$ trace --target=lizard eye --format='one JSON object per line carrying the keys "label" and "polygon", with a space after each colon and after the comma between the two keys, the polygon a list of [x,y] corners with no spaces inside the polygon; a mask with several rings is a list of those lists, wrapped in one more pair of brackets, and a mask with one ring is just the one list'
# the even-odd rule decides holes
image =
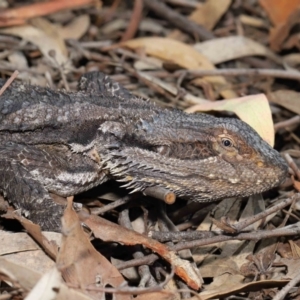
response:
{"label": "lizard eye", "polygon": [[222,145],[227,148],[229,148],[233,146],[233,142],[229,139],[227,138],[223,138],[222,141]]}

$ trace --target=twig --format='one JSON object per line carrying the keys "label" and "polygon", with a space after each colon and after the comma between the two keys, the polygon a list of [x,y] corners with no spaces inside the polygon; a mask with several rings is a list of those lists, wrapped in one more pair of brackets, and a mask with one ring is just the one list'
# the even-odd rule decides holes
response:
{"label": "twig", "polygon": [[66,91],[70,91],[70,89],[69,85],[67,81],[67,79],[64,73],[63,66],[60,65],[56,58],[56,51],[53,49],[49,51],[49,55],[53,60],[55,64],[56,64],[59,71],[62,79],[63,81],[64,86],[66,90]]}
{"label": "twig", "polygon": [[133,197],[132,195],[128,195],[124,197],[111,203],[104,206],[105,207],[94,208],[92,209],[92,213],[95,214],[100,215],[113,209],[117,207],[127,203],[133,199]]}
{"label": "twig", "polygon": [[166,203],[168,204],[172,204],[174,203],[176,199],[176,195],[172,192],[166,189],[161,187],[156,186],[154,187],[150,187],[146,188],[143,192],[144,195],[153,197],[157,199],[162,200]]}
{"label": "twig", "polygon": [[[203,231],[181,232],[163,232],[149,231],[149,237],[153,238],[161,242],[164,242],[170,240],[174,241],[175,240],[179,241],[184,240],[194,241],[200,239],[207,239],[207,240],[211,239],[212,241],[217,240],[222,237],[226,240],[231,237],[234,237],[234,239],[240,239],[237,237],[246,237],[242,235],[230,235],[232,236],[225,235],[221,235],[221,231]],[[287,199],[268,209],[260,213],[235,224],[231,225],[234,230],[238,232],[261,219],[262,219],[271,214],[278,211],[294,202],[298,200],[300,196],[299,193],[292,197]],[[255,231],[255,233],[259,232],[259,234],[263,234],[261,233],[265,231]],[[258,240],[259,238],[257,235],[256,237]]]}
{"label": "twig", "polygon": [[234,236],[230,235],[221,235],[206,239],[197,240],[195,241],[185,242],[179,243],[173,247],[169,247],[174,251],[179,251],[185,249],[191,249],[189,248],[204,246],[216,243],[232,240],[257,240],[269,238],[274,237],[291,236],[300,234],[300,223],[296,223],[296,224],[272,230],[267,230],[255,231],[247,233],[240,233]]}
{"label": "twig", "polygon": [[136,267],[142,265],[150,265],[154,263],[160,257],[156,254],[151,254],[144,256],[144,257],[132,259],[131,260],[116,264],[116,268],[119,270],[123,270],[132,267]]}
{"label": "twig", "polygon": [[[149,237],[159,241],[160,242],[161,242],[174,241],[172,242],[187,240],[195,240],[214,237],[217,233],[213,231],[200,231],[194,230],[196,231],[182,231],[184,232],[176,231],[149,231],[148,234]],[[217,234],[218,236],[221,232],[220,230]]]}
{"label": "twig", "polygon": [[194,8],[194,9],[198,7],[199,5],[198,1],[196,0],[167,0],[166,2],[170,3],[174,5],[186,7]]}
{"label": "twig", "polygon": [[300,171],[298,167],[292,158],[288,153],[284,153],[284,156],[290,168],[293,170],[296,175],[298,180],[300,180]]}
{"label": "twig", "polygon": [[[140,265],[138,268],[138,272],[141,278],[140,280],[139,287],[145,286],[148,282],[148,286],[153,286],[157,285],[157,283],[150,271],[149,265]],[[130,230],[133,230],[132,224],[131,224],[129,216],[129,211],[128,209],[124,209],[119,215],[119,217],[118,221],[120,225]],[[134,245],[133,248],[133,252],[132,254],[134,258],[142,258],[145,256],[143,252],[143,249],[141,245]]]}
{"label": "twig", "polygon": [[[149,231],[149,237],[156,239],[160,241],[175,240],[189,240],[202,239],[202,241],[206,240],[205,244],[219,242],[219,239],[229,240],[233,238],[234,239],[242,239],[247,238],[253,239],[252,232],[248,236],[243,233],[236,235],[220,235],[221,231],[217,231],[199,232],[198,231],[192,232],[163,232]],[[272,207],[262,212],[236,224],[232,225],[236,232],[240,232],[241,230],[273,213],[278,211],[283,208],[289,205],[295,201],[299,200],[300,194],[298,193],[292,197],[287,199]],[[254,239],[259,239],[261,235],[265,235],[265,232],[268,232],[273,235],[275,231],[254,231],[254,233],[259,235],[254,235]]]}
{"label": "twig", "polygon": [[144,0],[145,6],[154,11],[158,15],[167,20],[173,25],[179,29],[193,36],[193,37],[198,36],[202,40],[206,40],[213,39],[214,35],[209,31],[202,26],[186,18],[170,8],[161,1],[153,0]]}
{"label": "twig", "polygon": [[5,10],[1,10],[0,15],[0,27],[4,27],[16,25],[21,25],[25,23],[27,19],[36,17],[43,16],[63,10],[70,9],[77,9],[83,6],[90,5],[96,5],[96,0],[66,0],[64,1],[48,1],[41,3],[37,3],[26,5],[21,6],[16,8],[12,8]]}
{"label": "twig", "polygon": [[121,42],[123,42],[133,38],[135,35],[137,31],[142,17],[143,5],[143,0],[135,0],[134,3],[133,11],[132,12],[132,16],[128,26],[121,40]]}
{"label": "twig", "polygon": [[250,225],[256,222],[261,219],[262,219],[271,214],[276,212],[285,207],[289,205],[295,201],[299,200],[300,197],[300,193],[298,193],[293,196],[284,200],[276,205],[267,209],[264,211],[251,217],[246,219],[246,220],[239,222],[233,225],[233,226],[237,232],[238,232]]}
{"label": "twig", "polygon": [[300,123],[300,116],[298,115],[295,116],[287,120],[274,124],[274,127],[275,131],[278,131],[279,129],[289,127],[295,125],[299,125]]}
{"label": "twig", "polygon": [[285,286],[277,293],[273,299],[274,300],[279,300],[286,299],[285,295],[286,296],[288,294],[292,287],[296,286],[300,281],[300,271],[297,276],[294,278]]}
{"label": "twig", "polygon": [[19,73],[16,69],[11,76],[5,83],[0,90],[0,97],[4,92],[10,85],[17,76],[18,76]]}
{"label": "twig", "polygon": [[300,72],[272,69],[238,69],[232,68],[234,69],[226,69],[204,70],[190,70],[178,71],[174,74],[180,77],[182,72],[187,72],[188,75],[197,76],[214,76],[218,75],[231,76],[239,76],[243,75],[248,76],[265,76],[281,78],[295,80],[300,80]]}

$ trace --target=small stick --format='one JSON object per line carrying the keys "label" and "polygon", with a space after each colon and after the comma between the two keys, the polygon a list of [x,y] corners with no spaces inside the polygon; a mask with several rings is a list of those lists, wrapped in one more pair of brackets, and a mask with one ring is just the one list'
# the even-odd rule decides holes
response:
{"label": "small stick", "polygon": [[233,225],[233,226],[237,232],[241,231],[243,229],[259,220],[264,218],[271,214],[276,212],[285,207],[289,205],[294,201],[299,199],[300,195],[299,193],[298,193],[294,195],[294,196],[284,200],[276,205],[267,209],[264,211],[251,217],[246,219],[246,220],[239,222]]}
{"label": "small stick", "polygon": [[289,283],[278,292],[273,299],[274,300],[279,300],[286,299],[286,295],[290,292],[291,288],[295,287],[300,281],[300,271],[297,276],[292,279]]}
{"label": "small stick", "polygon": [[239,76],[243,75],[248,76],[259,76],[274,77],[295,80],[300,80],[300,72],[272,69],[238,69],[232,68],[234,69],[226,69],[204,70],[191,70],[177,71],[174,75],[180,76],[182,72],[186,72],[188,75],[197,76],[214,76],[218,75],[231,76]]}
{"label": "small stick", "polygon": [[161,1],[153,0],[144,0],[144,5],[163,18],[182,31],[186,32],[194,37],[196,36],[202,40],[206,40],[213,39],[214,35],[204,27],[192,21],[180,14],[173,10]]}
{"label": "small stick", "polygon": [[138,30],[139,25],[142,18],[143,6],[143,1],[141,0],[135,0],[132,14],[129,24],[121,40],[121,42],[123,42],[133,38]]}
{"label": "small stick", "polygon": [[300,180],[300,171],[298,167],[292,158],[288,153],[284,153],[284,156],[290,168],[293,170],[296,175],[298,180]]}
{"label": "small stick", "polygon": [[219,235],[209,238],[185,242],[180,242],[174,246],[168,248],[173,251],[178,251],[191,248],[210,245],[216,243],[233,240],[255,240],[255,241],[268,238],[275,237],[292,236],[300,234],[300,227],[298,223],[288,226],[281,228],[270,230],[259,230],[251,232],[243,232],[236,235]]}
{"label": "small stick", "polygon": [[160,257],[156,254],[150,254],[143,257],[137,258],[132,259],[128,261],[120,262],[116,264],[116,268],[119,270],[123,270],[132,267],[136,267],[142,265],[151,265]]}
{"label": "small stick", "polygon": [[113,209],[127,203],[133,199],[133,196],[131,195],[123,197],[122,198],[115,201],[102,207],[92,209],[92,213],[95,214],[100,215]]}
{"label": "small stick", "polygon": [[294,125],[298,125],[300,122],[300,116],[298,115],[295,116],[287,120],[274,124],[274,127],[275,131],[278,131],[279,129],[289,127]]}
{"label": "small stick", "polygon": [[156,187],[150,187],[146,188],[143,192],[144,195],[153,197],[157,199],[162,200],[166,203],[168,204],[172,204],[174,203],[176,199],[176,195],[172,192],[164,188],[155,186]]}
{"label": "small stick", "polygon": [[217,235],[215,232],[209,231],[201,231],[195,230],[197,231],[182,231],[184,232],[176,231],[149,231],[148,233],[148,237],[152,238],[160,242],[165,242],[170,241],[174,242],[191,240],[195,240],[207,238],[211,238]]}
{"label": "small stick", "polygon": [[17,76],[18,76],[19,72],[18,70],[15,70],[8,80],[5,83],[0,90],[0,97],[4,92],[10,85]]}

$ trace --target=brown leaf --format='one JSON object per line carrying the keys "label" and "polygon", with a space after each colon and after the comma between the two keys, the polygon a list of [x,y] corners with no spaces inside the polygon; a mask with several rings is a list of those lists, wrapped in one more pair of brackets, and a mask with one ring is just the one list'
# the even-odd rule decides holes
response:
{"label": "brown leaf", "polygon": [[[88,237],[84,232],[82,228],[77,215],[72,207],[72,200],[68,199],[68,204],[62,219],[62,227],[63,237],[61,247],[57,257],[57,266],[66,282],[76,287],[80,287],[84,292],[99,299],[103,296],[103,292],[95,290],[99,287],[104,288],[108,286],[116,288],[126,283],[119,271],[103,256],[92,246]],[[130,295],[116,294],[114,299],[131,299]],[[89,290],[89,288],[94,290]]]}
{"label": "brown leaf", "polygon": [[207,0],[193,12],[189,18],[190,20],[194,21],[199,24],[210,30],[214,28],[214,27],[220,19],[228,9],[231,4],[232,0],[225,0],[219,1],[211,0]]}
{"label": "brown leaf", "polygon": [[300,21],[299,16],[300,18],[300,7],[298,7],[289,17],[286,22],[279,24],[274,28],[273,27],[270,31],[270,47],[275,51],[279,51],[285,46],[284,42],[287,38],[288,37],[291,30],[297,23],[298,25]]}
{"label": "brown leaf", "polygon": [[165,291],[163,292],[157,292],[149,293],[138,295],[138,296],[133,299],[135,300],[151,300],[155,299],[164,300],[174,300],[178,299],[174,293]]}
{"label": "brown leaf", "polygon": [[27,291],[31,289],[36,283],[40,278],[41,276],[42,275],[37,272],[32,270],[19,264],[16,264],[5,259],[0,257],[0,275],[3,274],[10,278],[12,282],[15,282],[22,286]]}
{"label": "brown leaf", "polygon": [[63,39],[73,39],[77,40],[84,36],[90,25],[90,19],[88,15],[81,15],[71,20],[73,21],[69,23],[65,26],[58,26],[60,35]]}
{"label": "brown leaf", "polygon": [[170,263],[174,266],[174,270],[176,274],[180,277],[191,287],[196,290],[201,287],[200,277],[199,279],[198,273],[191,264],[187,261],[179,258],[174,252],[169,250],[168,247],[162,244],[157,241],[147,237],[132,230],[127,229],[116,224],[106,220],[98,216],[92,215],[87,217],[82,214],[80,217],[85,224],[91,228],[95,236],[105,241],[110,242],[116,242],[127,245],[135,245],[140,244],[152,250],[160,255]]}
{"label": "brown leaf", "polygon": [[14,219],[18,220],[27,231],[30,235],[45,251],[52,259],[55,259],[57,254],[57,245],[54,243],[48,240],[45,235],[41,232],[41,230],[40,226],[33,223],[25,218],[18,215],[17,213],[13,212],[9,212],[1,216],[10,219]]}
{"label": "brown leaf", "polygon": [[299,23],[299,16],[300,0],[288,0],[290,1],[282,0],[260,0],[259,3],[264,9],[275,26],[274,28],[271,28],[270,35],[270,45],[272,50],[278,51],[280,50],[284,41],[288,35],[292,27],[297,23]]}
{"label": "brown leaf", "polygon": [[[211,40],[202,42],[194,45],[194,48],[202,54],[211,62],[214,64],[218,64],[227,61],[244,57],[251,56],[264,56],[269,58],[279,64],[281,64],[281,58],[276,55],[266,47],[258,42],[246,37],[242,36],[229,36],[227,37],[218,38]],[[222,51],[219,50],[222,49]]]}
{"label": "brown leaf", "polygon": [[[203,3],[199,3],[198,7],[192,12],[188,19],[204,27],[209,30],[213,29],[220,19],[226,12],[231,4],[232,0],[226,0],[218,1],[212,0],[208,0]],[[167,37],[177,40],[184,40],[185,36],[180,30],[174,30]]]}
{"label": "brown leaf", "polygon": [[264,288],[279,287],[283,286],[289,281],[285,280],[263,280],[256,282],[247,283],[243,283],[243,276],[237,274],[232,276],[228,273],[224,273],[223,275],[214,278],[213,282],[209,285],[209,289],[207,289],[199,294],[202,300],[211,299],[222,298],[229,294],[260,290]]}
{"label": "brown leaf", "polygon": [[[4,255],[6,259],[15,263],[39,272],[44,273],[51,269],[55,264],[55,263],[35,241],[25,232],[6,232],[0,230],[0,256]],[[44,235],[50,240],[60,240],[61,234],[52,232],[45,232]],[[55,244],[51,242],[52,246]]]}
{"label": "brown leaf", "polygon": [[268,99],[272,102],[284,107],[285,108],[297,114],[300,114],[300,104],[299,106],[300,100],[300,93],[296,92],[292,90],[278,90],[276,91],[271,93],[267,95]]}
{"label": "brown leaf", "polygon": [[286,22],[288,18],[300,4],[300,0],[259,0],[260,4],[267,13],[273,24],[277,25]]}
{"label": "brown leaf", "polygon": [[[184,68],[192,70],[193,69],[206,69],[208,70],[215,69],[214,65],[205,57],[194,49],[192,46],[185,44],[181,42],[170,39],[157,37],[151,37],[147,38],[140,38],[127,41],[120,44],[131,49],[137,49],[141,48],[149,55],[157,57],[166,61],[171,61],[176,64]],[[211,76],[209,77],[203,77],[207,81],[213,84],[216,90],[220,89],[223,90],[219,93],[225,98],[232,98],[236,97],[235,91],[228,89],[224,89],[228,84],[223,76]],[[197,84],[197,79],[193,82]]]}
{"label": "brown leaf", "polygon": [[293,181],[293,185],[298,192],[300,191],[300,182],[295,180]]}
{"label": "brown leaf", "polygon": [[55,50],[55,59],[59,65],[66,65],[70,63],[67,56],[67,51],[64,44],[58,36],[52,30],[52,33],[46,32],[41,29],[28,25],[25,26],[13,27],[5,29],[1,29],[0,32],[4,34],[8,34],[17,36],[23,38],[23,39],[32,43],[38,47],[43,54],[49,61],[53,62],[53,58],[49,54],[49,50]]}

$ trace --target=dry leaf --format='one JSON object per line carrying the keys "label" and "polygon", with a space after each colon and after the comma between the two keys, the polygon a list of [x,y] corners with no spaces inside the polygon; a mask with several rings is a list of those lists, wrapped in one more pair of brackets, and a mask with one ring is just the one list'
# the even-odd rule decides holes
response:
{"label": "dry leaf", "polygon": [[153,239],[147,237],[132,230],[127,229],[109,221],[102,218],[98,216],[92,215],[88,216],[82,215],[81,216],[82,221],[90,228],[91,228],[95,236],[100,239],[107,242],[116,242],[127,245],[135,245],[140,244],[152,250],[160,255],[170,263],[174,266],[174,272],[185,281],[188,285],[194,289],[199,289],[201,286],[201,281],[199,277],[198,272],[190,262],[186,260],[180,258],[176,255],[174,251],[170,251],[167,246]]}
{"label": "dry leaf", "polygon": [[264,20],[260,18],[254,17],[247,15],[242,14],[242,15],[239,16],[239,20],[240,20],[242,24],[248,25],[253,27],[262,28],[268,28],[267,22]]}
{"label": "dry leaf", "polygon": [[[15,212],[8,211],[7,213],[2,215],[1,217],[9,219],[14,219],[18,220],[30,235],[39,245],[43,247],[44,251],[53,259],[55,259],[57,254],[58,248],[58,246],[53,242],[48,240],[46,236],[50,233],[42,234],[40,226],[35,224],[23,217],[19,215]],[[57,236],[57,233],[51,233],[56,236]]]}
{"label": "dry leaf", "polygon": [[[199,294],[202,300],[223,298],[229,294],[233,294],[239,292],[239,293],[252,291],[265,289],[274,287],[275,288],[282,287],[289,282],[286,280],[263,280],[255,282],[247,283],[243,283],[243,276],[237,274],[233,276],[229,276],[231,275],[226,273],[221,276],[214,278],[213,282],[209,286],[209,288]],[[200,298],[198,298],[194,297],[190,299],[196,300]]]}
{"label": "dry leaf", "polygon": [[260,0],[259,2],[264,9],[275,26],[274,28],[271,28],[270,35],[270,45],[273,50],[277,51],[281,50],[284,41],[288,35],[291,29],[295,24],[299,23],[300,5],[300,0],[288,0],[290,1],[282,0]]}
{"label": "dry leaf", "polygon": [[138,295],[138,296],[133,299],[135,300],[151,300],[155,299],[164,300],[174,300],[178,299],[174,293],[165,291],[163,292],[157,292],[149,293]]}
{"label": "dry leaf", "polygon": [[280,51],[283,47],[288,48],[292,48],[293,44],[298,45],[298,41],[299,39],[297,35],[294,35],[294,42],[292,36],[284,45],[284,43],[293,27],[295,27],[300,21],[300,7],[298,7],[289,17],[286,22],[279,24],[274,28],[271,28],[270,33],[270,47],[275,51]]}
{"label": "dry leaf", "polygon": [[291,67],[295,67],[300,64],[300,54],[298,53],[290,53],[292,54],[288,54],[283,56],[284,62],[290,66]]}
{"label": "dry leaf", "polygon": [[[95,250],[88,237],[84,232],[82,228],[77,215],[72,207],[72,200],[68,199],[68,204],[62,219],[62,229],[63,235],[61,247],[57,257],[57,266],[66,282],[76,287],[80,287],[82,291],[96,299],[102,299],[105,293],[96,289],[101,288],[110,287],[117,288],[122,285],[127,284],[120,273],[105,257]],[[115,300],[127,300],[131,299],[130,295],[119,294],[115,294]]]}
{"label": "dry leaf", "polygon": [[288,273],[284,276],[284,280],[285,279],[291,280],[292,279],[299,274],[300,264],[300,258],[296,259],[280,258],[278,262],[283,264],[287,266]]}
{"label": "dry leaf", "polygon": [[[198,51],[208,59],[211,63],[216,64],[235,59],[247,56],[265,56],[271,59],[277,63],[282,65],[282,59],[267,48],[259,43],[252,40],[248,38],[241,36],[228,36],[230,37],[219,38],[195,44],[194,47]],[[219,50],[222,49],[222,51]]]}
{"label": "dry leaf", "polygon": [[[150,75],[149,73],[145,72],[137,72],[141,79],[142,78],[150,82],[169,92],[171,94],[175,96],[177,96],[179,93],[178,89],[172,84],[169,83],[156,77]],[[187,92],[185,92],[183,96],[183,99],[189,104],[198,104],[203,102],[201,101],[206,101],[208,100],[198,97],[197,97]]]}
{"label": "dry leaf", "polygon": [[234,99],[217,101],[214,102],[202,100],[202,104],[195,105],[186,110],[187,112],[206,111],[214,110],[221,111],[229,111],[233,112],[242,120],[248,124],[254,129],[255,129],[262,138],[272,146],[274,145],[274,130],[272,116],[268,100],[264,94],[258,94]]}
{"label": "dry leaf", "polygon": [[[11,232],[0,231],[0,255],[5,255],[5,258],[10,261],[23,266],[42,273],[46,272],[52,268],[55,264],[54,262],[28,234],[24,232],[15,233]],[[61,235],[58,233],[46,232],[46,236],[51,239],[55,239],[60,238]]]}
{"label": "dry leaf", "polygon": [[[190,46],[181,42],[176,41],[171,39],[156,37],[151,37],[147,38],[140,38],[127,41],[120,45],[133,49],[137,49],[141,48],[149,55],[157,57],[166,61],[171,61],[176,64],[184,68],[192,70],[197,69],[203,69],[210,70],[215,69],[214,65],[205,57],[198,52]],[[221,76],[212,76],[210,77],[202,77],[207,81],[213,84],[217,91],[219,89],[223,90],[219,93],[225,98],[233,98],[237,96],[234,91],[225,88],[228,84],[225,79]],[[193,82],[197,84],[197,79]]]}
{"label": "dry leaf", "polygon": [[61,275],[56,268],[51,268],[53,269],[43,275],[36,285],[34,287],[26,298],[26,300],[37,300],[41,299],[46,300],[50,300],[55,299],[58,290],[63,281],[62,280]]}
{"label": "dry leaf", "polygon": [[231,4],[232,0],[225,0],[219,1],[211,0],[207,0],[193,12],[189,18],[191,20],[201,25],[207,29],[210,30],[214,28],[217,23],[224,14],[228,9]]}
{"label": "dry leaf", "polygon": [[71,299],[82,300],[90,300],[91,298],[76,290],[68,288],[62,280],[61,275],[56,268],[52,268],[50,271],[44,274],[26,297],[26,300],[50,300],[54,299],[59,300]]}
{"label": "dry leaf", "polygon": [[[29,25],[25,26],[13,27],[9,28],[0,30],[0,33],[14,35],[20,37],[25,40],[30,42],[38,47],[43,54],[53,65],[57,67],[57,64],[62,65],[67,65],[70,63],[68,60],[66,48],[61,46],[63,45],[60,39],[56,37],[52,34],[47,33],[42,30]],[[55,50],[55,58],[57,62],[55,63],[49,53],[50,50]]]}
{"label": "dry leaf", "polygon": [[[203,4],[199,4],[198,6],[192,13],[188,18],[190,20],[204,27],[209,30],[213,29],[220,19],[228,9],[232,1],[233,0],[224,0],[220,1],[210,0],[206,0]],[[185,35],[179,30],[174,30],[167,36],[170,38],[183,41],[185,39]]]}
{"label": "dry leaf", "polygon": [[293,185],[298,192],[300,192],[300,181],[298,181],[294,180]]}
{"label": "dry leaf", "polygon": [[36,283],[40,278],[41,274],[26,267],[21,266],[23,265],[16,264],[5,259],[0,257],[0,275],[3,274],[7,276],[12,281],[17,283],[27,291],[29,291]]}
{"label": "dry leaf", "polygon": [[292,90],[278,90],[276,91],[271,93],[267,95],[269,100],[272,102],[284,107],[285,108],[297,114],[300,114],[300,104],[299,106],[300,100],[300,93],[296,92]]}
{"label": "dry leaf", "polygon": [[60,35],[62,39],[73,39],[77,40],[81,38],[87,31],[90,25],[90,19],[88,15],[80,15],[72,20],[72,22],[71,22],[65,26],[58,26],[58,28]]}
{"label": "dry leaf", "polygon": [[276,25],[281,24],[286,22],[288,18],[300,4],[300,0],[259,0],[260,4],[267,13],[272,22]]}
{"label": "dry leaf", "polygon": [[295,243],[291,240],[287,241],[289,242],[292,252],[293,256],[293,259],[297,259],[299,262],[300,254],[300,247]]}

